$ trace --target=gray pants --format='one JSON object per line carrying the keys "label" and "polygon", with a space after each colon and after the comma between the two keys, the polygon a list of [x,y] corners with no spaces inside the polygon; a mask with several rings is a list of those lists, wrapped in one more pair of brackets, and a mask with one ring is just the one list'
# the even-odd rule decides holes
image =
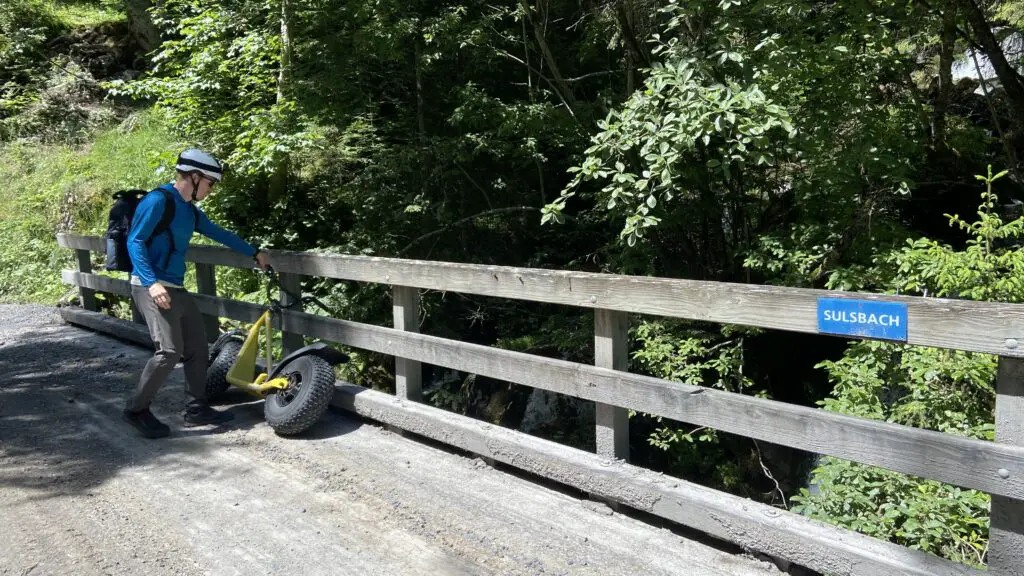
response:
{"label": "gray pants", "polygon": [[130,411],[137,412],[148,408],[157,393],[179,360],[183,361],[186,380],[186,409],[195,409],[207,404],[205,384],[208,354],[204,320],[191,295],[185,289],[167,288],[171,305],[169,310],[158,308],[146,287],[132,285],[132,297],[145,319],[156,348],[154,356],[146,363],[135,391],[129,398],[126,407]]}

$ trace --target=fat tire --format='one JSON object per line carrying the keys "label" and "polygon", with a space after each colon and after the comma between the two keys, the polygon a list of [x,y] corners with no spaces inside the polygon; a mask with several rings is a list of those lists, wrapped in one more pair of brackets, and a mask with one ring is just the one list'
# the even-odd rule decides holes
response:
{"label": "fat tire", "polygon": [[212,400],[221,395],[231,386],[227,379],[227,375],[235,361],[243,345],[236,340],[229,340],[223,344],[218,353],[208,367],[206,381],[206,391],[208,400]]}
{"label": "fat tire", "polygon": [[278,377],[285,377],[295,373],[300,375],[302,383],[295,397],[290,403],[282,404],[280,397],[280,392],[269,395],[265,402],[264,410],[267,423],[280,435],[288,435],[297,434],[304,431],[316,423],[327,410],[335,389],[335,374],[332,366],[326,361],[316,356],[302,356],[290,362],[279,371]]}

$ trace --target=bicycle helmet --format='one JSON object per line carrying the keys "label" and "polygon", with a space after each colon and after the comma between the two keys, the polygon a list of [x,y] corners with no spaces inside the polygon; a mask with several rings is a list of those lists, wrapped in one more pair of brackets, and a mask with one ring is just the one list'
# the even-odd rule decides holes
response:
{"label": "bicycle helmet", "polygon": [[221,163],[210,154],[194,148],[190,148],[182,152],[179,156],[175,167],[177,171],[184,173],[190,173],[197,172],[202,174],[210,179],[214,182],[220,182],[223,176],[223,168]]}

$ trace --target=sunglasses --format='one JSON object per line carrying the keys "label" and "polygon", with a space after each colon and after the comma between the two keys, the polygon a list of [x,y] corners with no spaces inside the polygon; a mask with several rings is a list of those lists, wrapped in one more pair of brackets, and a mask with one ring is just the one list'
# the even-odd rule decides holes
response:
{"label": "sunglasses", "polygon": [[208,182],[211,189],[218,183],[214,180],[204,175],[200,174],[199,175],[199,179]]}

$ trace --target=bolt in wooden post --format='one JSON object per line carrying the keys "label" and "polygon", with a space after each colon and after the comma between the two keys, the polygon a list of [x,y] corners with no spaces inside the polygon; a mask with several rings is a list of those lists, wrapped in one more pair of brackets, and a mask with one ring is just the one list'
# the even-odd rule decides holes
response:
{"label": "bolt in wooden post", "polygon": [[[623,371],[628,371],[628,347],[627,343],[628,325],[627,313],[618,311],[595,309],[595,366]],[[598,403],[596,407],[596,454],[609,458],[614,458],[628,461],[629,452],[628,431],[628,412],[624,408]]]}
{"label": "bolt in wooden post", "polygon": [[[197,287],[200,294],[216,297],[217,295],[215,270],[214,265],[202,263],[195,263]],[[208,342],[213,342],[219,335],[219,322],[217,316],[204,315],[204,320]]]}
{"label": "bolt in wooden post", "polygon": [[[91,257],[89,249],[75,249],[79,271],[87,274],[92,273]],[[98,308],[95,296],[95,291],[91,289],[80,287],[80,294],[82,306],[85,310],[93,311],[97,311]]]}
{"label": "bolt in wooden post", "polygon": [[[291,293],[301,297],[301,286],[302,276],[298,274],[286,273],[281,273],[279,276],[281,287],[280,296],[279,296],[282,306],[295,311],[301,311],[301,301],[295,302],[293,298],[286,293],[286,290]],[[304,339],[302,334],[282,331],[282,345],[284,356],[304,347]]]}
{"label": "bolt in wooden post", "polygon": [[[412,332],[418,332],[419,298],[419,292],[416,288],[400,286],[393,286],[393,312],[395,329]],[[400,398],[415,401],[422,401],[422,387],[420,362],[402,358],[396,357],[395,361],[396,371],[396,396]]]}
{"label": "bolt in wooden post", "polygon": [[[1024,565],[1024,501],[993,495],[991,506],[991,523],[988,562],[988,572],[994,576],[1019,576]],[[996,442],[1024,446],[1024,358],[999,357],[996,408]]]}

